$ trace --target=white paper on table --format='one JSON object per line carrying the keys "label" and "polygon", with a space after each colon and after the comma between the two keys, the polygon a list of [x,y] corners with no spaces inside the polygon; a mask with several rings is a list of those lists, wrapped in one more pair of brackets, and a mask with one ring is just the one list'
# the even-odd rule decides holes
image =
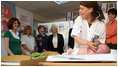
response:
{"label": "white paper on table", "polygon": [[20,62],[1,62],[1,65],[20,65]]}
{"label": "white paper on table", "polygon": [[117,54],[95,54],[93,55],[62,55],[50,56],[45,60],[47,61],[117,61]]}

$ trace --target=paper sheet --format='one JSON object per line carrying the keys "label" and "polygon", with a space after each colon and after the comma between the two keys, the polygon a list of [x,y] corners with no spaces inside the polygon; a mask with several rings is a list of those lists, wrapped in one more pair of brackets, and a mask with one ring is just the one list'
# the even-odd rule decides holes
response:
{"label": "paper sheet", "polygon": [[45,60],[48,61],[117,61],[117,53],[116,55],[114,54],[95,54],[93,55],[60,55],[50,56]]}
{"label": "paper sheet", "polygon": [[20,62],[1,62],[1,65],[20,65]]}

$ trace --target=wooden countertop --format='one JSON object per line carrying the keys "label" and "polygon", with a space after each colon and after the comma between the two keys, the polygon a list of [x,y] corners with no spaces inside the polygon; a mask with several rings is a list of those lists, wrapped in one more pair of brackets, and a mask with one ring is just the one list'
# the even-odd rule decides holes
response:
{"label": "wooden countertop", "polygon": [[60,63],[48,62],[39,62],[39,66],[117,66],[117,62],[105,63]]}
{"label": "wooden countertop", "polygon": [[[117,66],[117,62],[48,62],[44,61],[47,59],[45,58],[40,58],[42,59],[37,59],[25,60],[20,62],[20,65],[17,66]],[[6,66],[6,65],[2,65],[2,66]],[[7,66],[11,66],[9,65],[7,65]]]}

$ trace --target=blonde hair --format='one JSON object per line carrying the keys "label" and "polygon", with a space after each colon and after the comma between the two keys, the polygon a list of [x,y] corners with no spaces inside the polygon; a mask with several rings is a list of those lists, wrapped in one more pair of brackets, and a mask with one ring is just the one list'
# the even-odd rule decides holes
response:
{"label": "blonde hair", "polygon": [[54,28],[55,28],[58,33],[58,28],[56,24],[52,24],[51,29]]}
{"label": "blonde hair", "polygon": [[26,25],[24,29],[24,33],[25,35],[27,30],[33,30],[30,28],[32,27],[28,25],[27,26]]}

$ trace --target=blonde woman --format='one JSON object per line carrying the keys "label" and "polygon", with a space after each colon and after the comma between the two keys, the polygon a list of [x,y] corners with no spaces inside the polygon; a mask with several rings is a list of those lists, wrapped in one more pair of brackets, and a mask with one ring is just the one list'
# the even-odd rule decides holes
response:
{"label": "blonde woman", "polygon": [[31,30],[32,30],[30,26],[28,25],[26,26],[25,26],[24,30],[24,34],[25,35],[21,36],[21,39],[22,43],[21,43],[23,48],[22,48],[24,56],[25,55],[29,55],[36,51],[36,46],[34,37],[31,36]]}
{"label": "blonde woman", "polygon": [[61,54],[64,52],[63,49],[64,43],[64,39],[61,33],[60,35],[57,30],[58,30],[56,25],[52,25],[51,30],[52,33],[49,37],[49,38],[48,42],[49,40],[48,47],[49,45],[48,50],[51,51],[55,51]]}

